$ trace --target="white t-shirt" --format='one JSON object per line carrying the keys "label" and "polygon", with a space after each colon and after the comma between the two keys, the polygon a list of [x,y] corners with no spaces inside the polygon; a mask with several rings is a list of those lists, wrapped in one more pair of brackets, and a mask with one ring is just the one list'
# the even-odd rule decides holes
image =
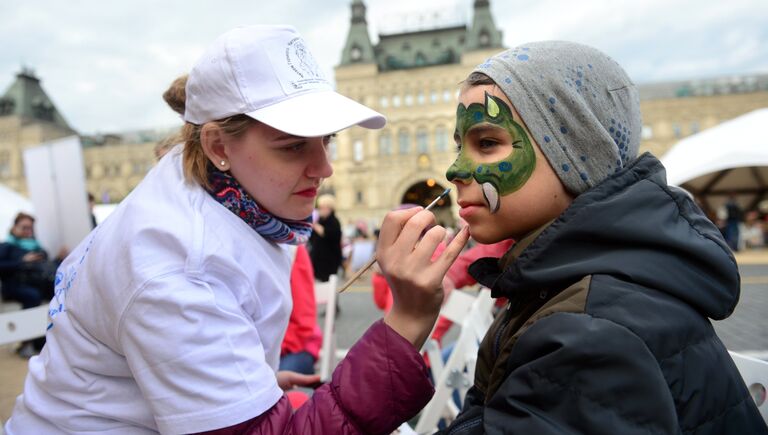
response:
{"label": "white t-shirt", "polygon": [[100,433],[190,433],[231,426],[259,415],[274,405],[283,394],[276,381],[280,347],[291,309],[289,278],[291,257],[286,247],[266,241],[238,217],[210,197],[201,187],[184,182],[178,146],[157,165],[104,223],[98,226],[66,259],[57,273],[56,296],[50,305],[51,322],[42,355],[31,359],[24,389],[6,426],[8,434]]}

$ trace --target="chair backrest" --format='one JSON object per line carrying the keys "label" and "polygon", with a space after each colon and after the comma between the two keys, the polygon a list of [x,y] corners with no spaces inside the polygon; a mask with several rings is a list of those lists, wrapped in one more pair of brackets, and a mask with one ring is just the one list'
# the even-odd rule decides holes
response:
{"label": "chair backrest", "polygon": [[322,381],[328,380],[335,365],[336,340],[335,327],[337,287],[338,280],[337,275],[330,275],[328,282],[321,282],[315,281],[315,292],[316,304],[319,306],[325,305],[325,317],[323,327],[323,341],[319,357],[320,369],[319,373]]}
{"label": "chair backrest", "polygon": [[745,355],[729,351],[729,352],[743,379],[764,420],[768,424],[768,404],[766,400],[768,384],[768,362]]}
{"label": "chair backrest", "polygon": [[416,433],[433,433],[440,418],[445,415],[451,418],[455,418],[460,408],[453,403],[453,392],[457,390],[462,401],[473,381],[475,365],[480,342],[489,328],[493,320],[492,314],[493,300],[488,289],[482,287],[476,297],[458,289],[451,292],[448,300],[441,310],[441,314],[456,322],[461,328],[458,338],[453,345],[453,350],[444,365],[442,361],[442,353],[437,343],[431,340],[425,345],[435,383],[435,394],[423,410],[415,428]]}
{"label": "chair backrest", "polygon": [[0,313],[0,345],[23,341],[39,337],[44,336],[48,325],[48,313],[49,309],[45,304],[38,307],[15,311]]}

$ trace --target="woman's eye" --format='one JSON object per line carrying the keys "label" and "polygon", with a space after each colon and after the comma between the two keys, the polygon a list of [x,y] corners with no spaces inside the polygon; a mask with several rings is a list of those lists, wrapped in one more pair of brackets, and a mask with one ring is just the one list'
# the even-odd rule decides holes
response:
{"label": "woman's eye", "polygon": [[336,137],[336,133],[329,135],[323,137],[323,145],[325,146],[329,145],[332,139]]}
{"label": "woman's eye", "polygon": [[299,151],[303,149],[306,143],[307,142],[300,142],[298,143],[292,144],[285,148],[285,150],[295,152]]}

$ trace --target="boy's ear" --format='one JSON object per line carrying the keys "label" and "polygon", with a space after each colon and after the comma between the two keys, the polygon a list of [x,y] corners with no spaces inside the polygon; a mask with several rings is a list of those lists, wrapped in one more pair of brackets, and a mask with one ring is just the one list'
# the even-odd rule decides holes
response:
{"label": "boy's ear", "polygon": [[230,165],[230,161],[224,141],[224,133],[217,124],[208,122],[202,128],[200,134],[201,143],[203,151],[208,158],[215,167],[223,171],[229,170]]}

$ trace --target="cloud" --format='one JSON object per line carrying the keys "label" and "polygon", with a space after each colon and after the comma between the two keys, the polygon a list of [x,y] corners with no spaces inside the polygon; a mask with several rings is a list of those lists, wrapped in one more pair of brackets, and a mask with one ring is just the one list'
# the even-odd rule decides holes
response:
{"label": "cloud", "polygon": [[[292,23],[302,32],[326,75],[332,78],[334,66],[338,64],[349,25],[351,0],[283,0],[276,2],[233,0],[225,3],[189,0],[114,2],[83,0],[71,2],[40,0],[32,2],[7,2],[0,18],[0,40],[13,42],[6,45],[0,63],[0,87],[9,84],[22,65],[34,68],[52,99],[74,128],[86,133],[179,125],[178,116],[166,107],[160,96],[174,78],[189,70],[206,46],[220,34],[237,25],[259,23]],[[680,79],[761,72],[768,72],[768,4],[763,0],[731,0],[726,7],[721,2],[693,0],[648,0],[641,2],[625,0],[584,0],[577,2],[546,0],[526,3],[492,0],[491,5],[497,25],[503,29],[506,46],[542,39],[568,39],[593,45],[617,59],[637,82]],[[427,25],[433,20],[471,19],[472,0],[366,0],[371,37],[376,40],[378,31]]]}

